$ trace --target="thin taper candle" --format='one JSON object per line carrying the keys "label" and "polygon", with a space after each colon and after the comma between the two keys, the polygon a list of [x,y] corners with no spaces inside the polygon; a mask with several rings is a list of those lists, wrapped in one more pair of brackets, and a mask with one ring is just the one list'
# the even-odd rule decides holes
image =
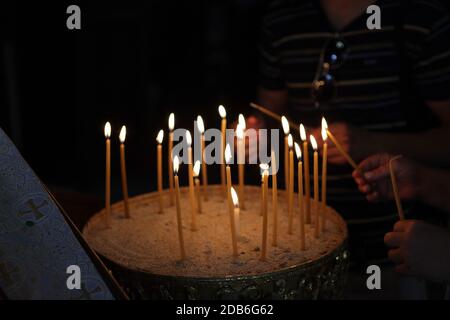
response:
{"label": "thin taper candle", "polygon": [[321,195],[321,207],[320,214],[321,212],[320,227],[320,232],[324,232],[326,228],[326,213],[327,191],[327,151],[328,147],[327,142],[327,129],[328,127],[325,118],[322,118],[322,131],[321,131],[323,142],[322,168],[322,181],[321,188],[322,186]]}
{"label": "thin taper candle", "polygon": [[314,150],[313,159],[313,172],[314,176],[313,177],[314,195],[314,199],[315,221],[315,232],[314,234],[317,239],[319,237],[319,233],[320,225],[319,220],[320,214],[318,205],[319,199],[319,188],[318,167],[318,157],[317,144],[316,139],[311,134],[310,137],[311,144]]}
{"label": "thin taper candle", "polygon": [[111,171],[111,159],[110,142],[111,130],[111,126],[108,121],[105,125],[104,132],[106,140],[106,157],[105,188],[105,223],[107,227],[111,227],[111,201],[110,197]]}
{"label": "thin taper candle", "polygon": [[399,218],[400,220],[404,220],[405,218],[403,209],[399,193],[397,181],[395,173],[394,166],[393,168],[394,161],[402,157],[401,155],[393,158],[389,161],[389,167],[391,180],[393,191],[394,197],[396,204],[398,212]]}
{"label": "thin taper candle", "polygon": [[231,191],[232,184],[231,177],[231,170],[229,164],[229,163],[231,159],[231,152],[230,145],[227,145],[225,151],[226,172],[227,194],[227,198],[230,220],[230,224],[232,244],[233,252],[233,256],[238,256],[236,230],[234,214],[234,210],[232,202]]}
{"label": "thin taper candle", "polygon": [[[205,138],[204,134],[205,128],[203,120],[201,116],[197,116],[197,126],[200,133],[201,145],[201,157],[202,175],[203,191],[203,196],[205,201],[208,201],[208,191],[207,193],[208,184],[207,169],[204,152],[205,148]],[[200,209],[199,212],[201,211]]]}
{"label": "thin taper candle", "polygon": [[245,142],[244,129],[243,124],[238,124],[236,130],[237,141],[238,163],[238,172],[239,192],[240,208],[245,209],[245,203],[244,198],[245,200],[244,185],[244,178],[245,148]]}
{"label": "thin taper candle", "polygon": [[294,179],[294,165],[293,144],[293,139],[291,134],[290,133],[288,137],[289,155],[289,178],[288,199],[288,234],[292,234],[293,230],[293,211]]}
{"label": "thin taper candle", "polygon": [[188,169],[189,191],[190,204],[191,214],[191,230],[196,232],[197,228],[197,223],[196,221],[197,211],[195,203],[194,180],[193,179],[193,165],[192,146],[191,148],[192,143],[192,139],[191,135],[189,131],[186,131],[186,139],[188,146]]}
{"label": "thin taper candle", "polygon": [[164,212],[163,199],[163,190],[162,169],[162,144],[163,140],[164,132],[163,130],[160,130],[158,134],[156,139],[157,141],[157,184],[158,188],[159,208],[159,212],[162,213]]}
{"label": "thin taper candle", "polygon": [[174,166],[174,173],[175,195],[176,203],[177,223],[178,235],[180,250],[181,260],[184,260],[186,255],[185,253],[184,240],[183,233],[182,218],[181,214],[180,197],[179,183],[178,174],[179,164],[179,160],[177,156],[176,155],[173,161]]}
{"label": "thin taper candle", "polygon": [[299,210],[300,238],[300,246],[301,250],[305,250],[305,238],[306,240],[305,233],[305,222],[303,194],[303,174],[302,155],[300,147],[296,142],[295,144],[295,148],[296,154],[298,161],[298,204]]}
{"label": "thin taper candle", "polygon": [[202,205],[201,200],[200,183],[199,177],[200,169],[200,161],[197,160],[195,164],[193,169],[194,175],[194,183],[195,187],[196,199],[197,210],[199,214],[202,213]]}
{"label": "thin taper candle", "polygon": [[289,194],[289,146],[288,142],[289,128],[289,123],[286,117],[282,115],[281,121],[283,130],[285,135],[284,140],[284,161],[285,181],[285,189],[288,194]]}
{"label": "thin taper candle", "polygon": [[262,237],[261,254],[261,258],[259,258],[263,261],[266,260],[267,252],[267,236],[268,218],[268,214],[267,210],[268,206],[267,200],[268,188],[267,183],[268,185],[268,168],[267,163],[264,168],[260,168],[263,169],[262,175],[263,197],[262,195],[263,201],[263,216]]}
{"label": "thin taper candle", "polygon": [[127,176],[126,172],[125,151],[125,149],[126,127],[124,125],[121,129],[119,136],[120,144],[120,156],[121,176],[122,188],[124,203],[125,218],[130,218],[129,206],[128,197]]}
{"label": "thin taper candle", "polygon": [[358,170],[358,167],[356,163],[351,157],[344,149],[342,146],[331,132],[327,129],[327,134],[330,139],[334,144],[336,147],[340,152],[346,159],[349,164],[356,170]]}
{"label": "thin taper candle", "polygon": [[303,148],[304,170],[304,179],[305,201],[305,222],[310,225],[311,222],[311,200],[310,181],[310,177],[309,156],[308,143],[305,129],[303,125],[304,124],[300,124],[300,131],[301,139],[303,142]]}
{"label": "thin taper candle", "polygon": [[273,234],[272,245],[277,247],[278,231],[278,194],[277,187],[278,189],[277,182],[277,168],[278,170],[275,152],[276,151],[272,150],[271,155],[272,179],[272,200],[273,222]]}
{"label": "thin taper candle", "polygon": [[220,148],[221,153],[220,172],[222,189],[222,193],[225,198],[227,194],[226,187],[226,172],[224,160],[224,154],[226,146],[225,147],[226,141],[226,128],[227,126],[226,111],[225,109],[221,104],[218,109],[220,117],[221,117],[221,150]]}
{"label": "thin taper candle", "polygon": [[169,129],[168,146],[168,170],[169,192],[169,201],[170,205],[173,205],[174,201],[174,191],[173,170],[173,158],[172,154],[173,144],[173,132],[175,124],[175,117],[173,112],[169,116],[168,125]]}

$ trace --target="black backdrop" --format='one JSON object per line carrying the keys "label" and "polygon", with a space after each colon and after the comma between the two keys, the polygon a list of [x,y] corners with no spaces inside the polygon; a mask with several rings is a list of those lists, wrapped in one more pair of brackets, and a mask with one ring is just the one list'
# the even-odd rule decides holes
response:
{"label": "black backdrop", "polygon": [[[256,0],[226,1],[215,0],[203,1],[154,0],[141,2],[129,1],[54,1],[5,1],[0,5],[3,17],[1,78],[0,125],[10,135],[33,168],[47,184],[102,196],[104,171],[104,148],[103,125],[108,119],[113,125],[113,189],[115,198],[120,196],[118,157],[118,133],[122,124],[127,125],[127,158],[130,194],[136,194],[155,188],[155,139],[158,129],[167,129],[167,117],[170,112],[176,112],[177,126],[191,127],[197,114],[202,114],[207,127],[220,125],[216,106],[225,104],[232,120],[240,112],[248,112],[247,103],[254,98],[257,81],[257,45],[259,30],[258,25],[264,3]],[[81,30],[67,30],[66,25],[66,9],[72,3],[81,7]],[[210,170],[210,179],[216,179],[215,170]]]}

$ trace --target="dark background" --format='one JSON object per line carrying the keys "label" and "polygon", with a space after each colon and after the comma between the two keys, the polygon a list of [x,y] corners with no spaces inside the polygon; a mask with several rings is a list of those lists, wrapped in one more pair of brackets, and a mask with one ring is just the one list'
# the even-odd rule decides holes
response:
{"label": "dark background", "polygon": [[[143,2],[127,1],[114,2],[108,1],[47,2],[11,1],[0,5],[3,16],[0,115],[0,125],[14,141],[28,162],[45,183],[62,199],[74,199],[69,194],[73,192],[92,195],[92,201],[102,200],[104,187],[104,122],[110,121],[113,129],[112,150],[112,184],[113,200],[120,200],[119,150],[118,135],[121,126],[125,124],[128,130],[126,148],[130,196],[156,189],[155,168],[155,138],[160,129],[166,129],[169,112],[175,112],[177,127],[191,128],[197,115],[203,115],[207,127],[219,127],[218,104],[224,104],[227,108],[229,121],[234,121],[239,112],[249,113],[248,102],[254,99],[257,82],[257,44],[259,36],[259,21],[266,2],[257,0],[201,1],[152,0]],[[66,9],[72,3],[81,7],[81,30],[68,30],[66,26]],[[218,181],[218,169],[209,168],[210,182]]]}

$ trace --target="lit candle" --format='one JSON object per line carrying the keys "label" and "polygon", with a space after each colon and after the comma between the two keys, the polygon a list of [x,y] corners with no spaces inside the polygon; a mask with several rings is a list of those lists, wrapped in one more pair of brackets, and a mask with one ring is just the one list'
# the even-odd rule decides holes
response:
{"label": "lit candle", "polygon": [[227,194],[227,199],[229,211],[230,220],[231,234],[233,253],[234,256],[238,256],[237,245],[236,229],[234,215],[234,211],[231,196],[231,189],[232,185],[231,176],[231,172],[229,164],[232,158],[230,145],[228,143],[225,149],[225,150],[225,152],[226,172]]}
{"label": "lit candle", "polygon": [[110,197],[111,193],[110,192],[111,170],[111,161],[110,142],[111,130],[111,126],[109,122],[106,122],[104,129],[104,133],[106,140],[106,170],[105,179],[106,177],[105,186],[105,223],[108,228],[111,224],[111,202]]}
{"label": "lit candle", "polygon": [[322,118],[322,128],[321,133],[323,141],[323,145],[322,168],[322,181],[321,188],[322,186],[321,195],[321,208],[320,231],[323,232],[326,227],[326,203],[327,175],[327,129],[328,127],[325,118]]}
{"label": "lit candle", "polygon": [[262,179],[262,195],[263,213],[263,217],[262,238],[261,253],[261,257],[260,259],[264,261],[266,259],[267,251],[267,237],[268,215],[267,204],[268,196],[267,198],[268,190],[268,170],[269,166],[266,164],[260,164]]}
{"label": "lit candle", "polygon": [[237,141],[238,161],[238,165],[239,189],[239,193],[240,205],[242,209],[245,209],[244,198],[244,174],[245,152],[245,142],[244,129],[241,123],[240,122],[237,126],[236,131]]}
{"label": "lit candle", "polygon": [[157,145],[157,181],[158,185],[159,205],[159,213],[163,213],[164,210],[163,205],[163,191],[162,170],[162,144],[164,135],[164,131],[160,130],[158,134],[156,139],[158,144]]}
{"label": "lit candle", "polygon": [[125,215],[126,218],[130,218],[129,207],[128,198],[127,177],[126,170],[125,153],[125,149],[126,127],[122,126],[119,136],[120,144],[120,157],[121,175],[122,189],[124,201],[124,205]]}
{"label": "lit candle", "polygon": [[300,227],[300,244],[301,250],[305,250],[305,219],[303,201],[303,171],[302,158],[302,154],[300,146],[296,143],[295,144],[295,150],[298,162],[298,199]]}
{"label": "lit candle", "polygon": [[188,147],[188,168],[189,190],[190,205],[191,211],[191,228],[192,232],[197,230],[196,222],[196,218],[195,195],[194,191],[193,168],[192,145],[192,138],[190,133],[187,129],[186,132],[186,140]]}
{"label": "lit candle", "polygon": [[284,158],[285,164],[284,162],[285,180],[285,188],[287,193],[289,194],[289,151],[288,140],[288,136],[290,132],[289,122],[285,116],[282,116],[281,120],[282,124],[282,127],[285,135],[284,142]]}
{"label": "lit candle", "polygon": [[174,194],[173,187],[173,161],[172,153],[173,145],[173,132],[175,124],[175,117],[173,112],[169,116],[168,125],[169,129],[168,150],[168,170],[169,192],[169,197],[170,205],[173,205],[174,197],[173,192]]}
{"label": "lit candle", "polygon": [[319,236],[319,214],[320,216],[318,209],[319,186],[318,177],[318,155],[317,148],[318,148],[316,140],[313,135],[310,135],[310,141],[312,146],[314,150],[314,158],[313,156],[314,162],[313,168],[314,180],[314,198],[315,220],[315,237],[318,238]]}
{"label": "lit candle", "polygon": [[196,198],[198,213],[202,213],[202,209],[200,191],[200,181],[198,177],[199,177],[200,169],[200,161],[197,160],[195,163],[193,170],[194,178],[195,190],[196,194]]}
{"label": "lit candle", "polygon": [[293,211],[294,179],[294,165],[293,144],[293,139],[291,134],[288,135],[289,158],[289,172],[288,205],[288,234],[292,234],[293,218]]}
{"label": "lit candle", "polygon": [[273,246],[277,246],[278,223],[278,209],[277,202],[278,204],[277,193],[277,164],[276,159],[275,152],[276,151],[272,150],[271,154],[272,176],[271,174],[272,180],[272,200],[273,222],[273,239],[272,244]]}
{"label": "lit candle", "polygon": [[183,230],[181,213],[180,198],[179,181],[178,177],[179,161],[178,156],[175,156],[174,160],[173,161],[174,177],[175,191],[177,219],[178,235],[180,248],[181,260],[185,260],[185,252],[183,234]]}
{"label": "lit candle", "polygon": [[[207,169],[204,152],[205,148],[205,141],[204,134],[205,128],[203,120],[201,116],[197,116],[197,123],[198,131],[200,132],[201,144],[201,158],[202,174],[202,178],[204,193],[203,191],[204,200],[208,202],[208,194],[207,190],[208,182],[207,173]],[[199,212],[201,211],[199,208]]]}
{"label": "lit candle", "polygon": [[304,185],[305,193],[305,205],[306,217],[305,222],[308,224],[312,223],[311,222],[311,208],[310,199],[311,195],[310,188],[310,179],[309,158],[308,143],[305,129],[303,125],[304,124],[300,124],[300,133],[301,139],[303,142],[303,149],[304,169],[304,173],[305,181]]}
{"label": "lit candle", "polygon": [[221,150],[220,148],[221,154],[220,153],[221,158],[221,162],[220,167],[221,178],[222,192],[224,196],[227,194],[226,187],[226,182],[225,163],[223,162],[224,158],[224,154],[226,141],[226,128],[227,124],[226,113],[225,107],[221,105],[218,107],[218,111],[221,118]]}
{"label": "lit candle", "polygon": [[238,195],[233,187],[231,187],[231,195],[234,207],[234,217],[236,233],[236,237],[239,237],[240,227],[240,212]]}

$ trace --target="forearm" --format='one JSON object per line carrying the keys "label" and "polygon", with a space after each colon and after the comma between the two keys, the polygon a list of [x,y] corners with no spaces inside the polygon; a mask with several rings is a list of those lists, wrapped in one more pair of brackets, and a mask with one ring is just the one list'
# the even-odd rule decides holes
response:
{"label": "forearm", "polygon": [[380,153],[400,154],[407,157],[412,158],[420,162],[435,166],[444,167],[450,167],[450,153],[447,147],[449,136],[450,138],[450,127],[440,127],[442,128],[433,129],[429,131],[420,133],[372,133],[370,139],[369,143],[373,149],[369,151],[373,154]]}
{"label": "forearm", "polygon": [[428,168],[430,167],[421,166],[417,168],[418,180],[418,194],[419,200],[432,206],[443,210],[450,213],[450,171]]}

